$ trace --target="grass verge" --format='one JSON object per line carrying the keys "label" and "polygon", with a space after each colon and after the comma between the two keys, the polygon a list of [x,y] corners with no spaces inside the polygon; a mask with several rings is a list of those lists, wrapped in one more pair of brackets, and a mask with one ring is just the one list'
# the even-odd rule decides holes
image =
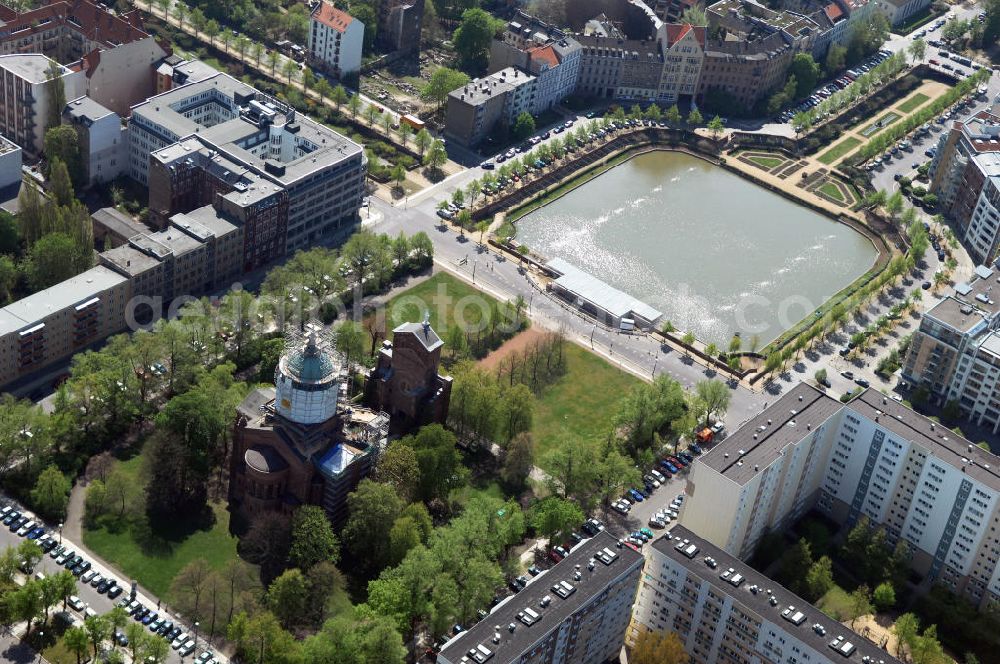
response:
{"label": "grass verge", "polygon": [[861,144],[860,140],[852,136],[848,137],[819,156],[817,160],[826,165],[831,165]]}
{"label": "grass verge", "polygon": [[429,313],[431,326],[443,337],[446,331],[457,322],[475,328],[488,314],[490,307],[494,304],[499,304],[496,299],[468,284],[444,272],[438,272],[428,279],[394,297],[387,303],[385,311],[387,328],[392,329],[405,322],[419,322],[424,319],[425,313]]}
{"label": "grass verge", "polygon": [[824,182],[818,189],[819,192],[833,199],[842,202],[846,202],[842,191],[832,182]]}
{"label": "grass verge", "polygon": [[[567,372],[557,381],[543,390],[536,402],[532,432],[537,447],[536,458],[540,458],[557,445],[565,435],[572,441],[589,442],[603,439],[611,429],[613,417],[622,398],[638,383],[639,379],[613,366],[599,356],[572,343],[566,343]],[[600,384],[600,389],[593,388]]]}
{"label": "grass verge", "polygon": [[770,171],[786,163],[787,159],[776,157],[770,157],[759,155],[748,155],[746,159],[763,168]]}
{"label": "grass verge", "polygon": [[929,96],[922,93],[917,93],[897,106],[897,108],[905,113],[909,113],[929,100]]}

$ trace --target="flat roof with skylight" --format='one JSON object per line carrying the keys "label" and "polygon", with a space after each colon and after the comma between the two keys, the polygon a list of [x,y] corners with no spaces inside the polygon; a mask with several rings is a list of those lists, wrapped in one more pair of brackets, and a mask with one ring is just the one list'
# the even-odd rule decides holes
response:
{"label": "flat roof with skylight", "polygon": [[[688,573],[710,584],[718,594],[729,597],[745,611],[760,619],[762,623],[769,622],[832,662],[853,662],[859,664],[901,664],[899,660],[858,634],[740,560],[702,539],[686,528],[679,526],[673,528],[664,536],[654,541],[651,547],[671,560],[682,565]],[[745,643],[756,645],[753,639],[748,639]],[[763,623],[759,629],[763,633],[766,627]]]}
{"label": "flat roof with skylight", "polygon": [[618,548],[618,540],[604,530],[595,536],[580,543],[559,563],[530,580],[524,589],[497,605],[488,616],[469,629],[454,637],[444,645],[438,658],[449,662],[486,663],[497,664],[515,661],[540,641],[544,639],[597,595],[605,591],[612,582],[642,564],[643,555],[625,546]]}

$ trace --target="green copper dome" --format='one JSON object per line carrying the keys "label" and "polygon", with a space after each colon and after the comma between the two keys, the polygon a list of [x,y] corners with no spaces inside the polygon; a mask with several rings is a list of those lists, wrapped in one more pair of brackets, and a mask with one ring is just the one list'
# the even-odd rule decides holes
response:
{"label": "green copper dome", "polygon": [[290,354],[287,361],[287,368],[291,377],[302,382],[316,382],[324,380],[334,372],[335,368],[331,357],[322,351],[317,344],[315,333],[310,333],[305,347]]}

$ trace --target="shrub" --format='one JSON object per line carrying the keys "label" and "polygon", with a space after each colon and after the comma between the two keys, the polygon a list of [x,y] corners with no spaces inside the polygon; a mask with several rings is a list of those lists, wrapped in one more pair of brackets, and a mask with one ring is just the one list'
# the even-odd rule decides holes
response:
{"label": "shrub", "polygon": [[878,611],[885,611],[891,609],[896,603],[896,595],[895,590],[892,584],[888,582],[883,582],[876,587],[872,598],[874,604]]}

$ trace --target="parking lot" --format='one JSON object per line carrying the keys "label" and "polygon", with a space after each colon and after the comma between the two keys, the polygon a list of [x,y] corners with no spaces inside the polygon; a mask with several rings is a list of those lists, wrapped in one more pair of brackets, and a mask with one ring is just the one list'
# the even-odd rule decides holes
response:
{"label": "parking lot", "polygon": [[781,113],[778,118],[781,122],[790,122],[797,113],[807,111],[814,108],[837,92],[846,88],[860,77],[869,72],[892,55],[891,50],[883,49],[860,64],[853,68],[849,69],[837,78],[818,86],[810,96],[803,100],[796,106]]}
{"label": "parking lot", "polygon": [[[0,548],[20,545],[28,537],[41,544],[43,550],[48,549],[31,573],[48,576],[70,568],[78,578],[76,595],[68,612],[72,624],[81,624],[86,616],[108,613],[117,603],[131,602],[147,611],[142,619],[147,626],[162,616],[156,616],[160,602],[137,591],[132,601],[132,584],[100,561],[85,554],[78,545],[62,537],[59,529],[51,527],[13,501],[0,498],[0,520]],[[196,646],[194,630],[163,612],[162,617],[173,624],[176,630],[168,662],[196,661],[206,664],[228,661],[212,649],[206,656],[205,642],[199,635]],[[40,524],[33,532],[23,528],[29,521]],[[14,523],[23,523],[16,531],[10,528]],[[178,638],[183,633],[184,639]]]}

